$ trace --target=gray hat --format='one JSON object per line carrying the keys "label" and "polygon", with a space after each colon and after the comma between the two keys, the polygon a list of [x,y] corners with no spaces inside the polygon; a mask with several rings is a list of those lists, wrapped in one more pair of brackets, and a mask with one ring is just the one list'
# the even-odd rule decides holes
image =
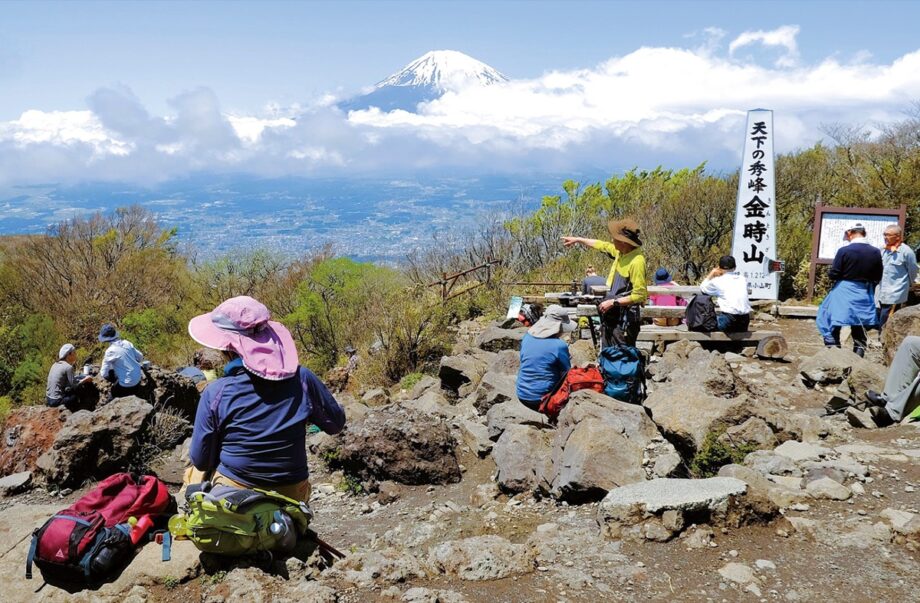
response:
{"label": "gray hat", "polygon": [[547,338],[555,336],[563,332],[571,332],[575,330],[576,326],[575,322],[570,319],[566,310],[560,306],[555,304],[547,307],[542,316],[527,332],[535,338]]}
{"label": "gray hat", "polygon": [[70,343],[66,343],[59,349],[58,359],[61,360],[65,359],[70,353],[75,351],[75,347]]}

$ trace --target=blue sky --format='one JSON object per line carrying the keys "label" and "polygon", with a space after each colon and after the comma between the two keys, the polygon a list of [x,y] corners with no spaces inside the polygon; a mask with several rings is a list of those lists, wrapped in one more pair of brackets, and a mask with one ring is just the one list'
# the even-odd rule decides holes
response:
{"label": "blue sky", "polygon": [[[738,137],[731,131],[751,104],[773,103],[778,112],[778,149],[787,150],[819,140],[821,122],[844,121],[871,128],[898,118],[920,94],[920,75],[910,75],[918,63],[920,2],[339,2],[140,3],[134,2],[0,3],[0,159],[0,181],[34,180],[170,178],[187,170],[208,169],[312,174],[344,169],[384,170],[430,164],[431,153],[442,153],[445,165],[488,166],[617,167],[635,158],[636,163],[713,161],[730,166]],[[459,50],[504,72],[514,83],[500,92],[461,91],[426,109],[423,115],[336,115],[327,105],[379,80],[433,48]],[[682,76],[692,74],[726,93],[707,96]],[[270,135],[248,139],[240,130],[243,118]],[[632,94],[649,110],[623,101]],[[592,149],[618,158],[600,161]],[[740,85],[751,89],[748,94],[733,94]],[[534,108],[524,118],[516,108]]]}
{"label": "blue sky", "polygon": [[98,87],[118,83],[128,85],[153,111],[165,111],[166,99],[187,89],[206,85],[214,90],[228,109],[255,111],[270,99],[289,104],[332,90],[353,90],[372,84],[427,51],[442,48],[461,50],[516,78],[534,78],[549,70],[585,68],[643,46],[687,45],[703,29],[716,26],[734,35],[746,30],[768,30],[791,23],[801,26],[799,49],[803,62],[867,52],[880,61],[889,61],[919,46],[920,2],[896,2],[406,2],[269,2],[251,3],[33,2],[0,4],[0,119],[16,118],[24,109],[50,110],[83,106],[85,97]]}

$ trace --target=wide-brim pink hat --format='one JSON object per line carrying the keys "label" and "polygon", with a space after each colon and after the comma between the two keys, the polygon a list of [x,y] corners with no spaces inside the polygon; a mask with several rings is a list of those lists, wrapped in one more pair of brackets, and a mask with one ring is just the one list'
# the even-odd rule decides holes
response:
{"label": "wide-brim pink hat", "polygon": [[283,380],[296,375],[298,367],[298,357],[294,341],[288,329],[280,323],[270,320],[271,315],[266,306],[249,296],[239,296],[224,301],[211,312],[192,318],[187,329],[191,337],[197,342],[209,348],[236,353],[241,359],[245,368],[251,373],[268,380]]}

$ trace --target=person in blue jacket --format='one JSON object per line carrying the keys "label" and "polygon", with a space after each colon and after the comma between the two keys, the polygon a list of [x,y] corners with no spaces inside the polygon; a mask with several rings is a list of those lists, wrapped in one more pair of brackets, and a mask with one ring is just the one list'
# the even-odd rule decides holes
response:
{"label": "person in blue jacket", "polygon": [[188,328],[190,336],[204,346],[222,351],[225,357],[224,376],[210,383],[202,393],[196,414],[189,454],[192,465],[185,474],[185,485],[210,480],[212,484],[244,488],[256,487],[274,490],[292,499],[308,502],[311,490],[306,455],[306,436],[309,423],[328,433],[336,434],[344,428],[346,417],[343,409],[324,385],[311,371],[299,365],[294,342],[288,330],[278,322],[271,321],[269,311],[263,304],[246,295],[226,300],[211,312],[192,318]]}
{"label": "person in blue jacket", "polygon": [[571,361],[568,346],[560,337],[563,333],[573,332],[576,327],[575,322],[570,319],[565,309],[558,305],[550,305],[544,312],[542,317],[528,330],[522,341],[520,353],[520,367],[517,378],[516,394],[521,403],[534,410],[538,410],[542,397],[556,389],[571,367]]}
{"label": "person in blue jacket", "polygon": [[827,347],[840,347],[840,328],[850,326],[854,352],[863,357],[867,346],[867,328],[877,328],[879,324],[875,303],[875,290],[882,278],[883,266],[881,252],[867,241],[865,227],[857,222],[844,235],[848,243],[837,251],[828,275],[835,283],[820,306],[816,320],[818,330]]}

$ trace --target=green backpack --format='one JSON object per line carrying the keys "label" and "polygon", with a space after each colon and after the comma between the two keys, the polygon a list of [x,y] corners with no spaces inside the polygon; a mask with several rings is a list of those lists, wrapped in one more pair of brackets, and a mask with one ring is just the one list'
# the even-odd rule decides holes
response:
{"label": "green backpack", "polygon": [[272,491],[257,489],[241,489],[219,485],[212,488],[206,483],[189,486],[186,492],[187,513],[169,522],[174,537],[187,537],[203,552],[229,556],[241,556],[266,551],[292,551],[299,537],[306,534],[313,513],[306,503],[291,499]]}

